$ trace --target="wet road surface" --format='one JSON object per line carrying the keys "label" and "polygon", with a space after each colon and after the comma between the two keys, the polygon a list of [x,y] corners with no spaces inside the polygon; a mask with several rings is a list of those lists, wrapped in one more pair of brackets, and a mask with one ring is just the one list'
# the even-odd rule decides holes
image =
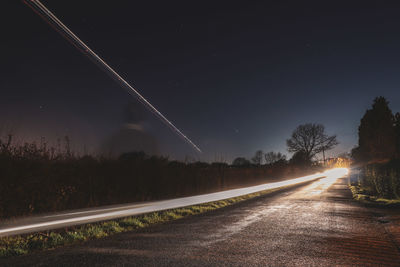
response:
{"label": "wet road surface", "polygon": [[335,175],[340,175],[347,171],[344,169],[333,169],[324,172],[292,179],[267,183],[259,185],[234,189],[199,195],[156,201],[151,201],[147,202],[126,204],[98,207],[48,214],[44,214],[32,217],[18,218],[0,222],[0,238],[15,235],[45,231],[84,224],[127,217],[142,214],[170,209],[172,209],[194,205],[231,198],[271,189],[275,189],[290,185],[302,184],[309,181],[313,181],[320,178]]}
{"label": "wet road surface", "polygon": [[306,185],[249,200],[241,203],[207,213],[198,215],[132,232],[118,234],[101,240],[94,240],[80,245],[46,251],[0,261],[0,265],[16,266],[20,265],[39,266],[202,266],[355,266],[400,266],[400,220],[399,211],[364,207],[352,200],[350,191],[347,186],[347,178],[335,180],[323,179]]}

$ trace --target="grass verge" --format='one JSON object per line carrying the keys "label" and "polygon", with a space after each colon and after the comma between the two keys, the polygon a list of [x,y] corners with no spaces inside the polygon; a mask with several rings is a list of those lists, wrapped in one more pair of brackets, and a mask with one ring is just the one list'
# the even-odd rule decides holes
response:
{"label": "grass verge", "polygon": [[83,225],[71,228],[55,230],[44,233],[37,233],[25,235],[0,238],[0,258],[22,255],[36,251],[49,249],[78,243],[89,240],[103,238],[118,233],[130,231],[146,227],[151,225],[158,224],[206,212],[234,204],[248,199],[267,194],[280,190],[287,187],[267,190],[233,198],[212,202],[197,205],[174,209],[140,215],[132,217],[128,217],[120,219]]}
{"label": "grass verge", "polygon": [[384,207],[400,207],[400,199],[390,199],[382,198],[368,194],[368,192],[360,186],[351,185],[349,186],[353,195],[353,198],[358,201],[367,204],[372,204]]}

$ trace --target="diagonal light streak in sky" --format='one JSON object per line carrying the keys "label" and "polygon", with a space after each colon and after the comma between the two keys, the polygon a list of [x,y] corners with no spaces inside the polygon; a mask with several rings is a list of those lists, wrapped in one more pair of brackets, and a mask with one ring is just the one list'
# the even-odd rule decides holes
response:
{"label": "diagonal light streak in sky", "polygon": [[133,96],[137,98],[139,102],[140,102],[166,125],[180,137],[190,145],[198,152],[202,152],[199,147],[184,134],[169,120],[147,100],[132,86],[124,79],[100,57],[92,50],[80,39],[66,26],[49,10],[38,0],[24,0],[23,2],[33,9],[41,17],[79,50],[84,54],[105,72],[115,80]]}

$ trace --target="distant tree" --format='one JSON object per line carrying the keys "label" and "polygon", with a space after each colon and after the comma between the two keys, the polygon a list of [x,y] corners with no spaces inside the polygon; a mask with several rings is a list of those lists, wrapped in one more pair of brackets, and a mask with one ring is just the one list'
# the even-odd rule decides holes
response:
{"label": "distant tree", "polygon": [[329,136],[325,133],[325,128],[322,124],[318,124],[306,123],[308,124],[299,125],[293,132],[291,138],[287,140],[288,151],[291,152],[297,153],[301,152],[301,155],[306,157],[308,161],[311,161],[314,156],[319,153],[323,152],[324,159],[325,161],[325,151],[329,150],[336,146],[338,142],[335,135]]}
{"label": "distant tree", "polygon": [[262,150],[259,150],[255,152],[255,154],[251,160],[254,163],[252,164],[258,165],[258,166],[262,164],[262,162],[264,154]]}
{"label": "distant tree", "polygon": [[388,101],[383,97],[375,97],[372,108],[367,110],[361,120],[358,130],[358,134],[359,140],[357,148],[353,149],[352,153],[356,161],[366,161],[386,159],[393,157],[396,151],[396,134],[395,119],[388,105]]}
{"label": "distant tree", "polygon": [[273,164],[277,162],[282,162],[286,161],[286,156],[280,153],[281,152],[276,153],[272,151],[271,152],[265,153],[264,156],[266,164]]}
{"label": "distant tree", "polygon": [[233,160],[232,165],[237,167],[241,167],[250,166],[251,164],[251,162],[245,158],[243,157],[237,157],[237,158]]}

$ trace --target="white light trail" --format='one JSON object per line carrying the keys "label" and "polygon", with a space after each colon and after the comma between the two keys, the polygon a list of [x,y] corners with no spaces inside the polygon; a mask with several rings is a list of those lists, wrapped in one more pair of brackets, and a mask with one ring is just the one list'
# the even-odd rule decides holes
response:
{"label": "white light trail", "polygon": [[195,144],[185,135],[169,120],[160,112],[149,102],[132,86],[124,79],[112,68],[80,39],[65,25],[50,11],[38,0],[22,0],[29,6],[39,15],[69,41],[90,59],[95,63],[104,71],[114,79],[133,96],[137,98],[142,104],[165,124],[171,129],[180,137],[190,145],[197,151],[201,153],[200,148]]}
{"label": "white light trail", "polygon": [[317,196],[321,194],[337,181],[337,179],[345,176],[348,175],[349,171],[347,168],[334,168],[336,169],[331,169],[324,172],[324,173],[326,177],[325,177],[314,183],[308,188],[305,190],[304,194],[307,196]]}
{"label": "white light trail", "polygon": [[329,179],[336,179],[346,175],[345,169],[334,169],[325,172],[283,181],[279,182],[269,183],[243,188],[223,191],[219,192],[188,197],[179,198],[168,200],[143,203],[119,205],[120,206],[94,208],[86,210],[62,213],[58,214],[29,218],[6,225],[0,226],[0,237],[22,234],[73,226],[83,224],[96,222],[126,217],[153,212],[160,211],[194,205],[226,199],[240,196],[271,189],[275,189],[286,186],[290,186],[319,179],[325,177]]}

